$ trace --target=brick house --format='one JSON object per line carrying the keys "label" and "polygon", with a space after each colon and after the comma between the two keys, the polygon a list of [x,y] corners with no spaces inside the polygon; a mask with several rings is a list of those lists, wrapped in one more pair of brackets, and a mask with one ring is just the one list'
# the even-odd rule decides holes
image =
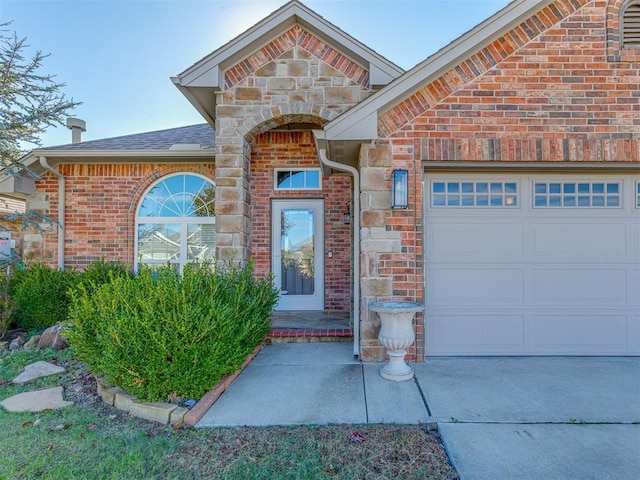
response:
{"label": "brick house", "polygon": [[[273,272],[282,294],[278,309],[349,313],[353,319],[354,353],[365,361],[380,361],[385,353],[377,338],[379,321],[368,305],[380,299],[407,299],[425,303],[425,312],[416,316],[416,342],[410,355],[419,362],[427,355],[639,355],[640,346],[640,0],[517,0],[406,73],[295,0],[288,4],[171,80],[203,117],[206,124],[34,150],[24,160],[43,177],[35,182],[6,179],[0,190],[57,219],[62,227],[24,235],[24,254],[54,265],[80,267],[99,257],[132,263],[183,263],[210,258],[254,259],[258,273]],[[400,202],[392,206],[392,189]]]}

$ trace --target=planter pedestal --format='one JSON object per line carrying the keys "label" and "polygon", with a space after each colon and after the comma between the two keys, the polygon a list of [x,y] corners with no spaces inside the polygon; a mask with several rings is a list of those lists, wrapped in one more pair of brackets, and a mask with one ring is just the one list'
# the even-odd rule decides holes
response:
{"label": "planter pedestal", "polygon": [[415,302],[403,301],[383,301],[373,303],[369,309],[379,314],[381,322],[381,328],[378,336],[381,343],[387,350],[389,361],[381,368],[380,373],[383,378],[394,381],[401,381],[410,380],[414,375],[413,369],[404,361],[406,350],[414,341],[415,337],[412,325],[414,315],[424,309],[423,305]]}

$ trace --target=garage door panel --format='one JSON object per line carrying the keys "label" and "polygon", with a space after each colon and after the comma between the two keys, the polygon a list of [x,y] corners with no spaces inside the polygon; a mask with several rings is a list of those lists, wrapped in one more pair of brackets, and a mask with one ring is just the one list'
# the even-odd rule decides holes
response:
{"label": "garage door panel", "polygon": [[428,349],[435,355],[485,354],[489,353],[506,355],[507,354],[522,353],[523,346],[524,319],[522,315],[507,315],[496,313],[482,315],[468,314],[443,313],[430,315],[427,320],[426,337]]}
{"label": "garage door panel", "polygon": [[606,313],[596,314],[585,313],[579,314],[565,314],[531,315],[531,322],[532,334],[527,337],[531,340],[531,344],[527,346],[527,350],[540,353],[553,354],[618,354],[627,352],[627,316]]}
{"label": "garage door panel", "polygon": [[[514,174],[454,173],[427,174],[425,178],[425,337],[426,355],[640,355],[640,226],[640,177],[621,173],[519,173]],[[480,198],[478,185],[511,185],[516,202],[491,205],[463,201],[466,194]]]}
{"label": "garage door panel", "polygon": [[572,305],[581,304],[599,304],[603,302],[618,304],[627,300],[627,269],[591,269],[574,267],[569,269],[556,268],[537,268],[533,270],[532,301],[541,302],[559,303]]}
{"label": "garage door panel", "polygon": [[470,260],[476,259],[478,254],[482,254],[484,261],[497,257],[504,261],[506,256],[517,259],[522,258],[524,251],[524,233],[522,225],[494,222],[485,223],[469,223],[465,224],[449,223],[442,223],[430,230],[430,235],[428,243],[429,255],[434,255],[443,260],[452,259],[458,261],[464,258]]}
{"label": "garage door panel", "polygon": [[524,275],[524,270],[511,268],[454,268],[443,266],[431,268],[428,280],[428,289],[429,305],[436,307],[441,304],[448,304],[453,300],[459,305],[492,304],[502,302],[522,304],[524,297],[523,289]]}
{"label": "garage door panel", "polygon": [[640,354],[640,314],[631,317],[627,328],[628,332],[628,350],[631,352],[636,352],[636,354]]}
{"label": "garage door panel", "polygon": [[601,261],[605,258],[623,258],[627,253],[627,226],[623,224],[599,223],[600,224],[576,223],[561,224],[555,223],[533,224],[534,238],[534,255],[545,255],[551,260],[554,255],[566,261],[568,256],[576,258],[583,262],[586,258]]}

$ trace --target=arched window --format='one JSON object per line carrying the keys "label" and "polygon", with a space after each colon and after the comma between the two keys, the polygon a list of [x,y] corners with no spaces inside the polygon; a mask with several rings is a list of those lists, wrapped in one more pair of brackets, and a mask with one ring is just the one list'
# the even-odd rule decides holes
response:
{"label": "arched window", "polygon": [[154,184],[146,193],[139,204],[136,219],[136,264],[165,265],[169,262],[182,270],[187,262],[200,262],[213,259],[215,252],[215,218],[214,213],[215,187],[212,182],[201,176],[194,174],[176,174],[163,178]]}
{"label": "arched window", "polygon": [[640,0],[631,0],[622,8],[620,22],[621,30],[622,48],[640,48]]}

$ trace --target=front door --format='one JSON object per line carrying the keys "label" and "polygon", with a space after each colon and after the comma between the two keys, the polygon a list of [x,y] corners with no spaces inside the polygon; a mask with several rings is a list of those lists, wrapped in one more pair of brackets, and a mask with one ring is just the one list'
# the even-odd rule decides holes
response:
{"label": "front door", "polygon": [[274,200],[272,211],[272,268],[275,278],[275,283],[280,292],[280,299],[275,310],[324,310],[324,269],[323,200]]}

